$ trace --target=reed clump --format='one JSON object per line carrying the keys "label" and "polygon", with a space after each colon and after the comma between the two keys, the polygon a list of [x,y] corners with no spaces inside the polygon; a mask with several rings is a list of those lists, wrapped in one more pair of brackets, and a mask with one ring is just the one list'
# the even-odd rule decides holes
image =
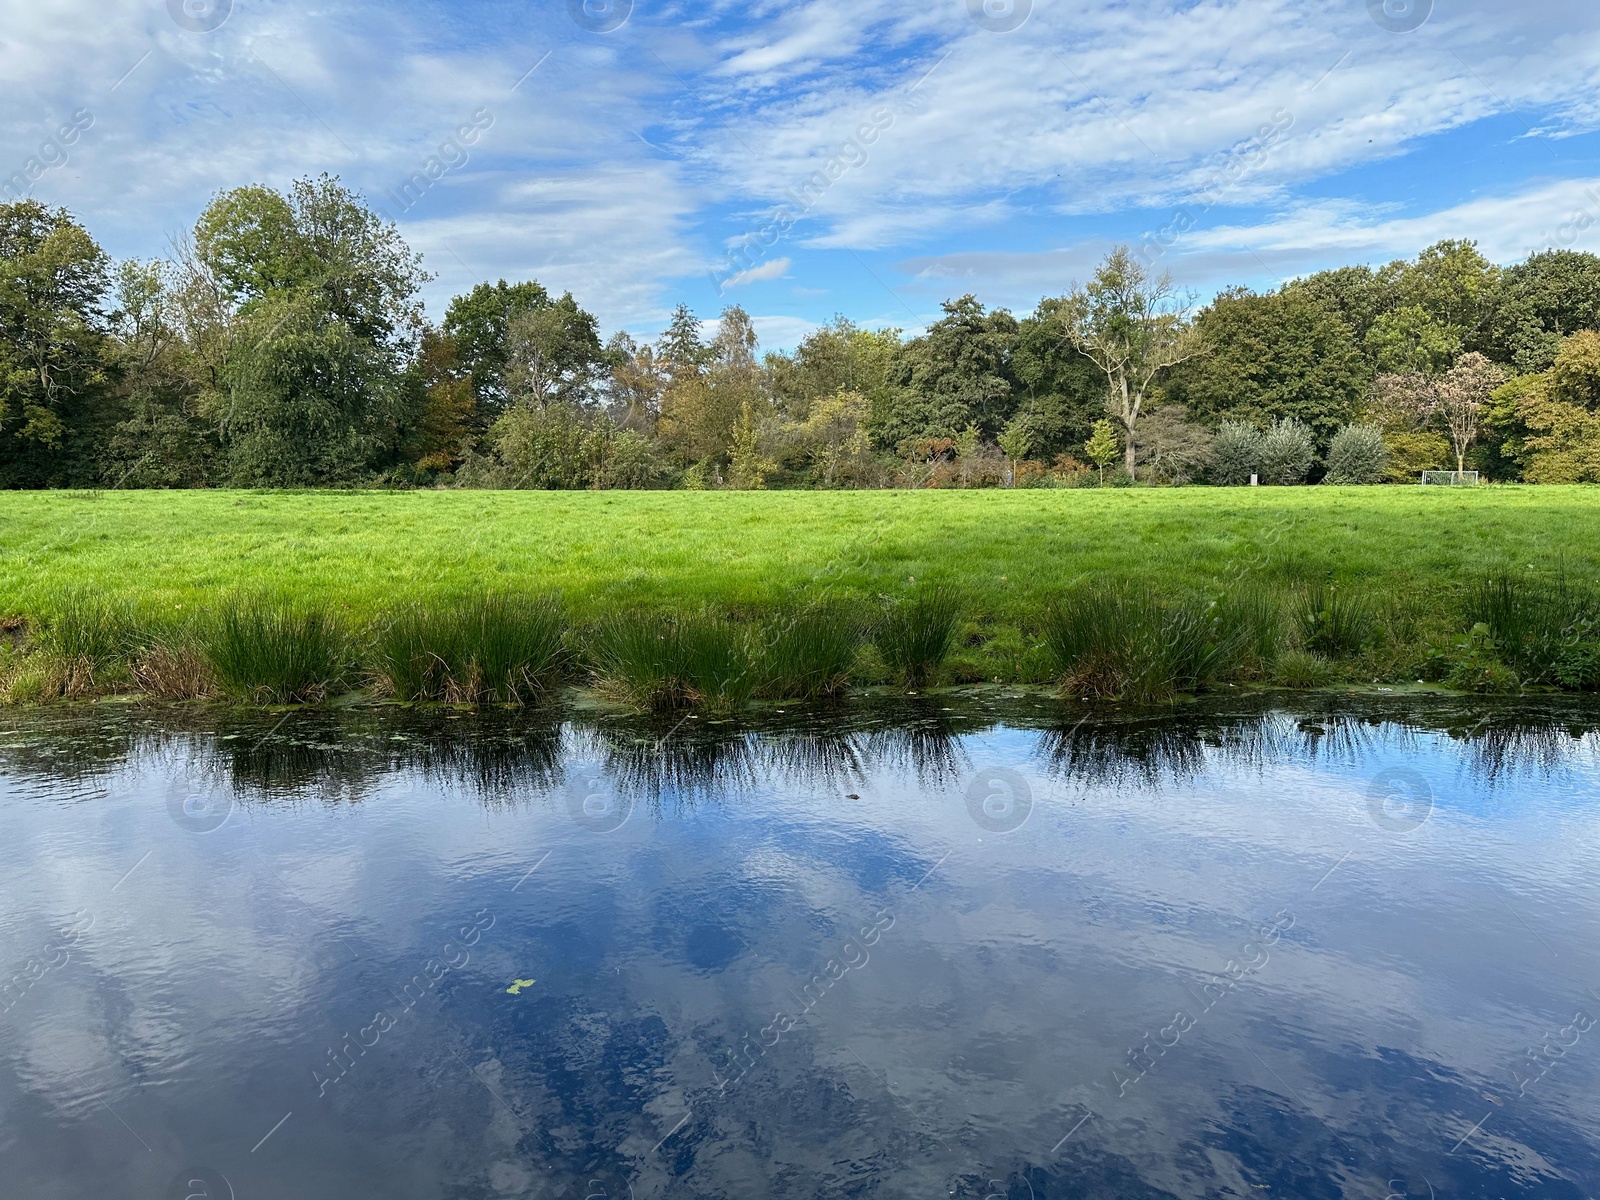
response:
{"label": "reed clump", "polygon": [[940,671],[954,647],[962,613],[961,598],[952,590],[938,586],[924,586],[907,597],[890,603],[872,630],[872,641],[890,671],[900,684],[912,688],[924,687],[936,681]]}
{"label": "reed clump", "polygon": [[1044,642],[1064,691],[1073,695],[1149,704],[1170,701],[1177,693],[1196,691],[1238,668],[1254,631],[1238,617],[1197,596],[1165,597],[1143,584],[1087,585],[1067,594],[1047,611],[1043,624]]}
{"label": "reed clump", "polygon": [[129,681],[128,663],[149,640],[149,633],[127,602],[75,587],[57,593],[32,632],[29,661],[12,682],[12,697],[31,701],[82,698],[98,694]]}
{"label": "reed clump", "polygon": [[201,652],[220,686],[231,694],[261,703],[297,703],[322,701],[346,685],[354,673],[356,656],[354,640],[338,616],[324,606],[245,596],[224,605],[220,614],[198,630]]}
{"label": "reed clump", "polygon": [[704,611],[696,613],[619,613],[606,618],[593,630],[588,648],[598,686],[605,693],[635,707],[656,712],[698,707],[725,710],[737,709],[749,700],[756,687],[756,669],[744,627],[715,612]]}
{"label": "reed clump", "polygon": [[1296,598],[1294,614],[1304,649],[1328,659],[1356,656],[1373,645],[1378,635],[1378,622],[1371,605],[1362,596],[1318,582],[1302,590]]}
{"label": "reed clump", "polygon": [[423,601],[400,608],[381,622],[373,637],[372,666],[384,690],[403,700],[480,704],[519,704],[541,700],[560,682],[566,662],[564,639],[566,623],[560,604],[551,597],[493,594],[474,597]]}
{"label": "reed clump", "polygon": [[812,700],[837,697],[847,690],[855,660],[863,642],[864,628],[856,615],[841,606],[820,606],[783,611],[763,626],[759,636],[757,693],[766,698]]}
{"label": "reed clump", "polygon": [[1469,582],[1464,611],[1469,625],[1486,633],[1493,653],[1517,675],[1523,686],[1558,685],[1582,690],[1600,686],[1600,601],[1592,591],[1575,585],[1563,574],[1550,577],[1516,575],[1500,570]]}

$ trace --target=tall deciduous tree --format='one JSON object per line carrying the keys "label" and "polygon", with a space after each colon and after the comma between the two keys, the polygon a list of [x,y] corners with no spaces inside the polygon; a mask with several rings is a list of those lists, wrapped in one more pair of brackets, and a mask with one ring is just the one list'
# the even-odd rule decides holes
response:
{"label": "tall deciduous tree", "polygon": [[1294,418],[1313,430],[1320,446],[1326,446],[1335,432],[1352,420],[1370,381],[1366,361],[1348,326],[1299,288],[1258,295],[1243,289],[1224,292],[1198,316],[1196,326],[1207,350],[1180,370],[1172,392],[1186,403],[1193,417],[1215,426],[1225,421],[1240,421],[1263,429],[1279,419]]}
{"label": "tall deciduous tree", "polygon": [[0,206],[0,486],[45,486],[82,481],[95,470],[82,447],[72,445],[103,382],[107,321],[102,306],[108,286],[108,258],[91,236],[65,211],[28,200]]}
{"label": "tall deciduous tree", "polygon": [[1136,426],[1152,387],[1164,372],[1201,352],[1201,341],[1188,319],[1188,306],[1176,293],[1169,272],[1153,279],[1125,246],[1116,248],[1097,269],[1089,284],[1073,291],[1060,313],[1066,332],[1076,347],[1105,373],[1109,387],[1108,410],[1124,434],[1124,464],[1131,478],[1136,470]]}
{"label": "tall deciduous tree", "polygon": [[331,176],[295,182],[287,196],[263,187],[239,188],[216,197],[201,215],[192,238],[194,263],[232,314],[218,392],[210,401],[227,445],[231,476],[237,484],[300,485],[353,482],[397,456],[409,422],[406,406],[420,395],[404,378],[425,327],[418,292],[427,275],[397,229]]}
{"label": "tall deciduous tree", "polygon": [[1439,379],[1434,389],[1435,406],[1451,440],[1458,471],[1464,470],[1465,455],[1477,437],[1481,414],[1492,393],[1508,380],[1505,371],[1481,354],[1474,352],[1465,355]]}
{"label": "tall deciduous tree", "polygon": [[973,428],[983,440],[993,441],[1015,409],[1015,384],[1009,364],[1018,334],[1018,322],[1002,308],[988,313],[974,295],[943,303],[945,316],[903,347],[897,366],[896,388],[874,407],[874,436],[885,449],[903,450],[908,443],[931,438],[956,438]]}

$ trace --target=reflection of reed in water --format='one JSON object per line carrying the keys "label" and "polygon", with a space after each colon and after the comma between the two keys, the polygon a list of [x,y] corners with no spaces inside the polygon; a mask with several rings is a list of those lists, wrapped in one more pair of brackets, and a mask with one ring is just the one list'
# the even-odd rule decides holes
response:
{"label": "reflection of reed in water", "polygon": [[598,763],[621,792],[653,799],[672,792],[684,801],[749,790],[763,777],[829,790],[852,790],[878,767],[910,775],[930,791],[961,785],[971,768],[961,739],[998,725],[1041,731],[1037,753],[1053,774],[1089,783],[1185,781],[1212,763],[1261,768],[1284,762],[1358,764],[1410,754],[1424,734],[1442,734],[1458,744],[1463,771],[1489,787],[1529,770],[1547,774],[1595,757],[1600,713],[1565,698],[1329,697],[1283,705],[1282,697],[1233,695],[1152,711],[1070,708],[1036,698],[1013,705],[948,697],[881,698],[783,714],[753,714],[753,721],[585,718],[564,728],[554,715],[528,710],[418,708],[259,710],[69,708],[0,712],[0,767],[13,787],[68,802],[105,794],[128,769],[216,779],[245,803],[287,798],[359,801],[400,772],[460,788],[487,806],[508,805],[558,789],[575,755]]}
{"label": "reflection of reed in water", "polygon": [[1086,716],[1065,727],[1047,728],[1042,731],[1036,749],[1050,775],[1065,782],[1101,786],[1120,786],[1134,780],[1152,788],[1168,782],[1183,782],[1198,776],[1207,766],[1206,744],[1200,725],[1189,713],[1166,712],[1160,715],[1097,714]]}
{"label": "reflection of reed in water", "polygon": [[394,772],[416,772],[429,782],[459,787],[489,807],[511,806],[530,794],[550,789],[561,779],[562,728],[559,722],[535,710],[466,712],[408,709],[356,712],[306,710],[267,721],[250,713],[228,714],[219,720],[209,757],[222,768],[244,799],[317,798],[332,802],[360,801]]}
{"label": "reflection of reed in water", "polygon": [[281,714],[255,714],[245,710],[231,710],[219,715],[213,737],[197,746],[192,772],[214,771],[228,779],[241,802],[316,799],[332,803],[363,800],[381,782],[386,763],[372,736],[364,736],[347,715],[325,710],[310,709]]}
{"label": "reflection of reed in water", "polygon": [[426,781],[459,787],[489,808],[511,808],[558,786],[563,778],[565,736],[559,718],[532,710],[515,709],[490,713],[452,714],[450,719],[440,720],[436,714],[413,713],[402,729],[389,734],[387,748],[396,769],[418,771]]}
{"label": "reflection of reed in water", "polygon": [[1590,763],[1600,762],[1600,742],[1593,729],[1578,725],[1567,726],[1547,721],[1508,718],[1485,725],[1467,740],[1467,767],[1475,778],[1491,786],[1507,776],[1535,770],[1547,777],[1569,768],[1586,747]]}
{"label": "reflection of reed in water", "polygon": [[733,722],[668,721],[657,718],[632,718],[595,724],[583,730],[593,751],[588,755],[603,763],[605,772],[620,793],[653,801],[671,793],[681,801],[718,798],[725,793],[751,790],[759,782],[758,761],[750,734]]}
{"label": "reflection of reed in water", "polygon": [[834,734],[808,731],[792,733],[770,733],[761,737],[757,745],[765,766],[785,782],[801,786],[836,791],[862,786],[865,781],[868,745],[863,735],[852,730]]}
{"label": "reflection of reed in water", "polygon": [[1289,714],[1269,710],[1220,712],[1197,706],[1188,710],[1096,712],[1069,725],[1045,729],[1039,741],[1039,753],[1052,774],[1067,781],[1111,787],[1134,780],[1148,787],[1191,782],[1213,765],[1260,770],[1281,762],[1335,762],[1347,765],[1362,761],[1381,749],[1405,749],[1415,742],[1414,730],[1373,718],[1325,711]]}
{"label": "reflection of reed in water", "polygon": [[[941,704],[937,698],[902,697],[883,707],[868,735],[867,754],[873,765],[914,774],[919,786],[927,790],[946,790],[963,782],[973,768],[959,737],[962,732],[975,732],[970,721],[960,723],[947,706]],[[992,719],[984,723],[985,728],[996,723]]]}

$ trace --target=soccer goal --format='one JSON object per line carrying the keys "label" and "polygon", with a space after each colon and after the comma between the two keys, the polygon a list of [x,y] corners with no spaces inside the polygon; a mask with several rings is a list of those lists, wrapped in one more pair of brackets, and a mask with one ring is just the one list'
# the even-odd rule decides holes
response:
{"label": "soccer goal", "polygon": [[1469,471],[1441,470],[1426,470],[1421,473],[1421,484],[1428,485],[1473,486],[1479,484],[1479,472],[1475,470]]}

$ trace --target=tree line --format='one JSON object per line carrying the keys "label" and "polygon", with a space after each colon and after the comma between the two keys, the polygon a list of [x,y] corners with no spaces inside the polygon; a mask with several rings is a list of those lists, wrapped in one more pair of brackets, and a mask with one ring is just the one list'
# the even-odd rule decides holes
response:
{"label": "tree line", "polygon": [[760,353],[751,318],[736,305],[722,311],[713,336],[684,305],[654,342],[620,332],[603,341],[594,315],[533,281],[480,284],[452,301],[437,325],[427,320],[419,296],[430,277],[396,228],[332,176],[298,181],[286,192],[250,185],[216,195],[166,260],[113,262],[73,214],[30,199],[0,206],[0,487],[437,486],[540,488],[699,488],[1082,485],[1414,480],[1426,468],[1475,469],[1492,479],[1600,483],[1600,257],[1549,250],[1502,269],[1465,240],[1440,241],[1411,260],[1322,271],[1263,293],[1231,288],[1200,309],[1121,247],[1086,282],[1019,317],[962,295],[921,335],[861,328],[840,316],[787,353]]}

